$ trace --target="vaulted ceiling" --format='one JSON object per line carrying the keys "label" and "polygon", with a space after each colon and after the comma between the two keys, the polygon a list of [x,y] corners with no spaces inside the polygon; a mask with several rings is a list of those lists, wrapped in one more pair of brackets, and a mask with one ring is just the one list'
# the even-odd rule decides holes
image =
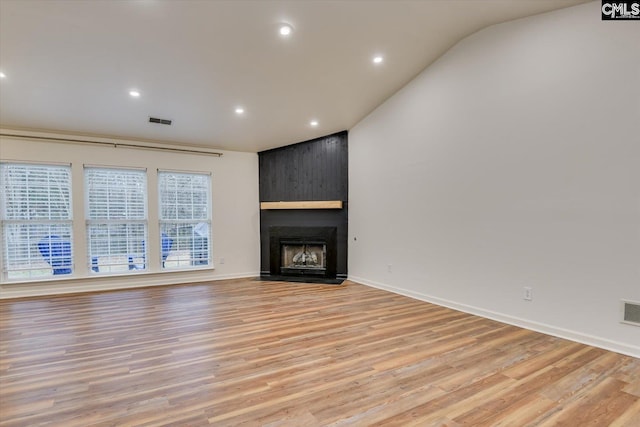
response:
{"label": "vaulted ceiling", "polygon": [[[87,0],[0,0],[0,96],[0,126],[7,128],[32,129],[177,143],[253,152],[298,142],[352,127],[462,38],[486,26],[585,2],[581,0],[490,0],[354,1],[147,0],[127,1]],[[148,122],[150,117],[173,120],[170,126]],[[281,24],[288,24],[292,30],[289,36],[279,34]],[[130,96],[132,90],[140,92],[138,97]],[[376,55],[383,60],[374,64]]]}

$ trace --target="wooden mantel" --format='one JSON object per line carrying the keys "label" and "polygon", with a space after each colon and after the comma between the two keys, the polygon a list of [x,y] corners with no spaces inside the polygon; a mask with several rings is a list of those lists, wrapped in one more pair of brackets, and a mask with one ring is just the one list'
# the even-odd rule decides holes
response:
{"label": "wooden mantel", "polygon": [[344,203],[340,200],[331,200],[327,201],[292,201],[284,202],[286,201],[272,202],[260,202],[260,208],[262,210],[289,209],[342,209]]}

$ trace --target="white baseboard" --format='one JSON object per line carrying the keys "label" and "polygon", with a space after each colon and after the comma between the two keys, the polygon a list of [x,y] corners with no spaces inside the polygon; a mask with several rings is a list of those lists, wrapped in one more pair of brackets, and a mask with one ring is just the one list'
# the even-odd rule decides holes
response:
{"label": "white baseboard", "polygon": [[385,290],[412,298],[471,314],[534,331],[596,347],[637,358],[640,358],[640,346],[614,341],[599,337],[557,327],[547,324],[533,321],[488,310],[478,307],[467,305],[409,290],[388,285],[378,282],[355,276],[349,276],[349,280],[361,284],[375,288]]}
{"label": "white baseboard", "polygon": [[159,286],[216,281],[234,279],[258,277],[259,272],[253,272],[230,274],[212,274],[210,269],[191,272],[173,272],[153,274],[128,275],[65,280],[26,283],[4,284],[0,286],[0,299],[4,299],[45,296],[102,291],[132,289],[153,286]]}

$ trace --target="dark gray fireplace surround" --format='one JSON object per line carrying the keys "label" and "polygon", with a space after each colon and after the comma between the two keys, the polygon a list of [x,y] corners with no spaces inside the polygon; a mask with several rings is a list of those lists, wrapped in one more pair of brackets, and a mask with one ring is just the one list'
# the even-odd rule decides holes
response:
{"label": "dark gray fireplace surround", "polygon": [[[341,201],[343,207],[335,209],[260,209],[261,256],[261,280],[285,280],[303,282],[338,284],[347,278],[348,186],[348,162],[347,131],[259,153],[260,202]],[[283,264],[283,249],[286,245],[287,254],[289,266]],[[291,259],[296,256],[296,263]]]}

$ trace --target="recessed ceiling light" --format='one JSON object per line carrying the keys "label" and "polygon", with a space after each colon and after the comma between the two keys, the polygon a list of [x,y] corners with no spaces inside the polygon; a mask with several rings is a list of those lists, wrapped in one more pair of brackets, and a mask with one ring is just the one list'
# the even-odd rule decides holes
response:
{"label": "recessed ceiling light", "polygon": [[133,97],[140,97],[140,92],[136,90],[130,90],[129,93],[130,96]]}
{"label": "recessed ceiling light", "polygon": [[239,115],[243,114],[245,110],[243,109],[245,108],[240,107],[236,107],[235,109],[235,113]]}
{"label": "recessed ceiling light", "polygon": [[279,34],[282,36],[289,36],[292,32],[293,29],[291,25],[287,24],[282,24],[279,28]]}
{"label": "recessed ceiling light", "polygon": [[314,127],[318,126],[319,122],[316,120],[311,120],[309,124]]}
{"label": "recessed ceiling light", "polygon": [[6,74],[2,72],[0,72],[0,78],[4,78],[2,79],[6,78]]}
{"label": "recessed ceiling light", "polygon": [[375,64],[379,64],[383,62],[383,57],[379,55],[378,55],[373,58],[373,63]]}

